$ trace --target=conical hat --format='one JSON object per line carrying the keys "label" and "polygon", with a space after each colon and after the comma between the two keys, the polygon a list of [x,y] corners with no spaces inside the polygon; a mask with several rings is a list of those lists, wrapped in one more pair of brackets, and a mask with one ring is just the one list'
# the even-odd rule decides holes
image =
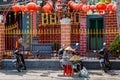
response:
{"label": "conical hat", "polygon": [[64,49],[67,50],[73,51],[73,50],[70,46],[66,48]]}
{"label": "conical hat", "polygon": [[75,61],[80,60],[80,56],[75,55],[69,59],[71,60],[69,61]]}

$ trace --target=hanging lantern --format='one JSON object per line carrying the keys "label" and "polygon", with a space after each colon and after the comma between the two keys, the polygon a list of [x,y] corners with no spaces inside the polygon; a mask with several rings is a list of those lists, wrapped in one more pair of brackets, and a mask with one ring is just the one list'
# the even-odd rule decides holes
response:
{"label": "hanging lantern", "polygon": [[72,2],[73,4],[73,1],[69,1],[67,5],[70,6],[71,4]]}
{"label": "hanging lantern", "polygon": [[50,0],[49,0],[46,5],[43,6],[43,8],[44,12],[49,13],[53,8],[53,2]]}
{"label": "hanging lantern", "polygon": [[32,13],[34,13],[32,12],[37,10],[36,4],[32,2],[31,2],[26,5],[26,6],[28,10]]}
{"label": "hanging lantern", "polygon": [[13,6],[12,7],[12,8],[14,12],[18,12],[20,9],[20,5],[15,5]]}
{"label": "hanging lantern", "polygon": [[74,8],[72,7],[76,4],[72,1],[71,2],[70,1],[68,5],[70,6],[68,7]]}
{"label": "hanging lantern", "polygon": [[108,4],[107,7],[108,10],[111,11],[113,10],[113,4]]}
{"label": "hanging lantern", "polygon": [[25,8],[24,12],[29,12],[29,11],[25,6]]}
{"label": "hanging lantern", "polygon": [[73,9],[76,11],[80,10],[79,9],[79,5],[75,3],[73,6]]}
{"label": "hanging lantern", "polygon": [[79,11],[83,10],[82,9],[83,4],[81,3],[77,5],[79,6],[78,7]]}
{"label": "hanging lantern", "polygon": [[22,5],[21,4],[20,9],[23,13],[25,11],[25,7],[26,6]]}
{"label": "hanging lantern", "polygon": [[49,9],[49,5],[47,4],[44,6],[43,7],[44,12],[48,13],[50,8]]}
{"label": "hanging lantern", "polygon": [[96,4],[96,8],[99,12],[100,11],[106,10],[106,6],[107,7],[105,3],[100,2]]}
{"label": "hanging lantern", "polygon": [[90,6],[88,5],[83,5],[82,8],[83,11],[86,12],[90,10]]}
{"label": "hanging lantern", "polygon": [[48,4],[51,11],[53,8],[53,2],[50,0],[48,2]]}
{"label": "hanging lantern", "polygon": [[90,5],[90,8],[92,11],[96,10],[96,6],[94,5]]}
{"label": "hanging lantern", "polygon": [[104,12],[106,10],[107,6],[105,3],[100,2],[96,4],[96,10],[99,12]]}
{"label": "hanging lantern", "polygon": [[36,8],[36,9],[38,12],[41,8],[41,6],[37,5]]}
{"label": "hanging lantern", "polygon": [[116,11],[116,5],[113,5],[112,9],[115,13]]}
{"label": "hanging lantern", "polygon": [[59,2],[61,2],[61,0],[56,0]]}

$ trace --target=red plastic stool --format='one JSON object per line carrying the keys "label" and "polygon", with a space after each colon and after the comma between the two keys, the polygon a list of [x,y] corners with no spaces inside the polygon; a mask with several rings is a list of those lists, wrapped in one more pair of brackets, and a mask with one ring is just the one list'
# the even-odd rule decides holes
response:
{"label": "red plastic stool", "polygon": [[64,68],[64,75],[66,76],[71,75],[69,76],[73,76],[74,72],[72,66],[70,65],[65,65]]}
{"label": "red plastic stool", "polygon": [[66,75],[67,77],[69,70],[68,72],[69,68],[68,70],[69,65],[64,65],[64,75]]}
{"label": "red plastic stool", "polygon": [[70,66],[69,64],[69,72],[68,72],[70,76],[73,76],[74,75],[74,71],[71,64]]}

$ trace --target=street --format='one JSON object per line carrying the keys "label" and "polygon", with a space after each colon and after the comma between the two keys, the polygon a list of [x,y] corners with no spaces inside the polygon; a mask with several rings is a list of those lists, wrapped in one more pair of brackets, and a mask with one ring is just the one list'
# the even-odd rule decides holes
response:
{"label": "street", "polygon": [[89,77],[88,79],[86,78],[81,78],[77,76],[79,75],[75,74],[75,75],[71,77],[72,76],[63,76],[63,71],[61,70],[27,70],[22,72],[18,72],[15,70],[0,70],[0,80],[116,80],[120,80],[120,70],[112,70],[107,73],[105,73],[100,70],[89,70]]}

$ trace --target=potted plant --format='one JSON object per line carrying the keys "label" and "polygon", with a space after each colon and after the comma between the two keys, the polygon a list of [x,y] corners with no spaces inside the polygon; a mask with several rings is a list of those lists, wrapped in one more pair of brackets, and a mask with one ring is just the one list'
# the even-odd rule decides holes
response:
{"label": "potted plant", "polygon": [[56,42],[53,42],[51,45],[52,51],[58,51],[60,48],[60,43]]}
{"label": "potted plant", "polygon": [[120,55],[120,35],[117,35],[116,37],[110,45],[109,49],[111,53],[117,57],[118,59]]}
{"label": "potted plant", "polygon": [[59,48],[60,50],[60,43],[58,42],[53,42],[51,45],[52,51],[51,58],[54,57],[55,58],[56,57],[57,59],[58,55],[58,53],[57,55]]}

